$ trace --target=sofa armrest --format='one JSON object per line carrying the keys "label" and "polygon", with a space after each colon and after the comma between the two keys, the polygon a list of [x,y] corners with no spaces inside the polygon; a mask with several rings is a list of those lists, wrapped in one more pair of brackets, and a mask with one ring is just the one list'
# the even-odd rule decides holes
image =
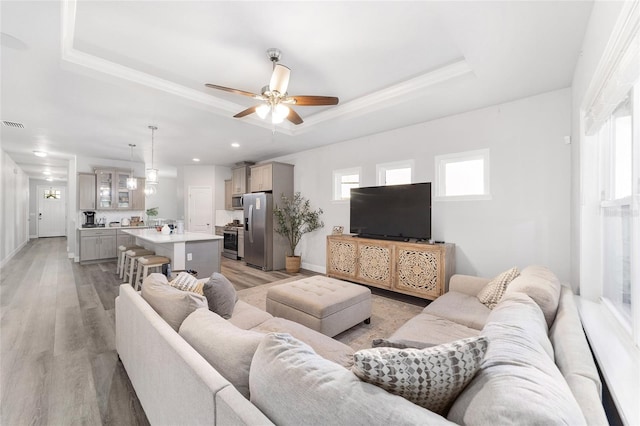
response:
{"label": "sofa armrest", "polygon": [[455,274],[450,278],[449,285],[449,291],[453,291],[466,294],[473,296],[476,296],[480,291],[491,279],[479,277],[459,274]]}

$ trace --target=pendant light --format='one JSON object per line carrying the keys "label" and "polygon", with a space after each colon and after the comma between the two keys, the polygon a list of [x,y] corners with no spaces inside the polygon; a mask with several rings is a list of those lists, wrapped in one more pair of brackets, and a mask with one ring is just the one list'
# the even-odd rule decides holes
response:
{"label": "pendant light", "polygon": [[158,128],[152,125],[149,125],[148,128],[151,129],[151,168],[146,169],[146,184],[151,185],[158,185],[158,170],[154,168],[154,133]]}
{"label": "pendant light", "polygon": [[126,179],[126,183],[127,189],[132,190],[136,190],[137,188],[137,180],[133,175],[133,148],[137,145],[133,144],[129,144],[129,145],[131,149],[131,155],[130,159],[132,164],[130,177]]}

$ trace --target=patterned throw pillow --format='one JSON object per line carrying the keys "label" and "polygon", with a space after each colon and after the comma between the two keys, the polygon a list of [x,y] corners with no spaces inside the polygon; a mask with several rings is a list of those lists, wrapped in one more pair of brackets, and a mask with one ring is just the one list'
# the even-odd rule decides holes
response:
{"label": "patterned throw pillow", "polygon": [[484,287],[477,295],[478,300],[492,310],[500,301],[504,295],[507,288],[508,284],[520,274],[517,268],[514,267],[502,273],[489,282]]}
{"label": "patterned throw pillow", "polygon": [[362,380],[380,387],[438,414],[445,415],[457,396],[473,378],[487,349],[487,339],[482,336],[476,336],[424,349],[399,349],[383,347],[358,351],[354,355],[354,364],[352,371]]}
{"label": "patterned throw pillow", "polygon": [[177,277],[173,280],[169,282],[171,286],[183,291],[188,291],[193,292],[200,295],[204,295],[203,291],[203,287],[204,283],[199,281],[192,275],[186,272],[180,272]]}

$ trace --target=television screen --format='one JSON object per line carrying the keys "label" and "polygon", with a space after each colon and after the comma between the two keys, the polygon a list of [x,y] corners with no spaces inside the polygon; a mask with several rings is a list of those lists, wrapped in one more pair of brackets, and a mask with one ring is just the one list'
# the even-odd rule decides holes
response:
{"label": "television screen", "polygon": [[431,238],[431,182],[412,184],[355,188],[351,188],[350,215],[350,232],[365,237],[405,240],[413,238],[427,240]]}

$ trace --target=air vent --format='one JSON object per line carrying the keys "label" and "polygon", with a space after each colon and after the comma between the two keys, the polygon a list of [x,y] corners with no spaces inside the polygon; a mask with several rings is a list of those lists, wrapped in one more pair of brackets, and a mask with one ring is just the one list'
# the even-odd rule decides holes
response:
{"label": "air vent", "polygon": [[2,123],[5,127],[20,128],[24,128],[24,125],[21,123],[14,122],[8,121],[2,121]]}

